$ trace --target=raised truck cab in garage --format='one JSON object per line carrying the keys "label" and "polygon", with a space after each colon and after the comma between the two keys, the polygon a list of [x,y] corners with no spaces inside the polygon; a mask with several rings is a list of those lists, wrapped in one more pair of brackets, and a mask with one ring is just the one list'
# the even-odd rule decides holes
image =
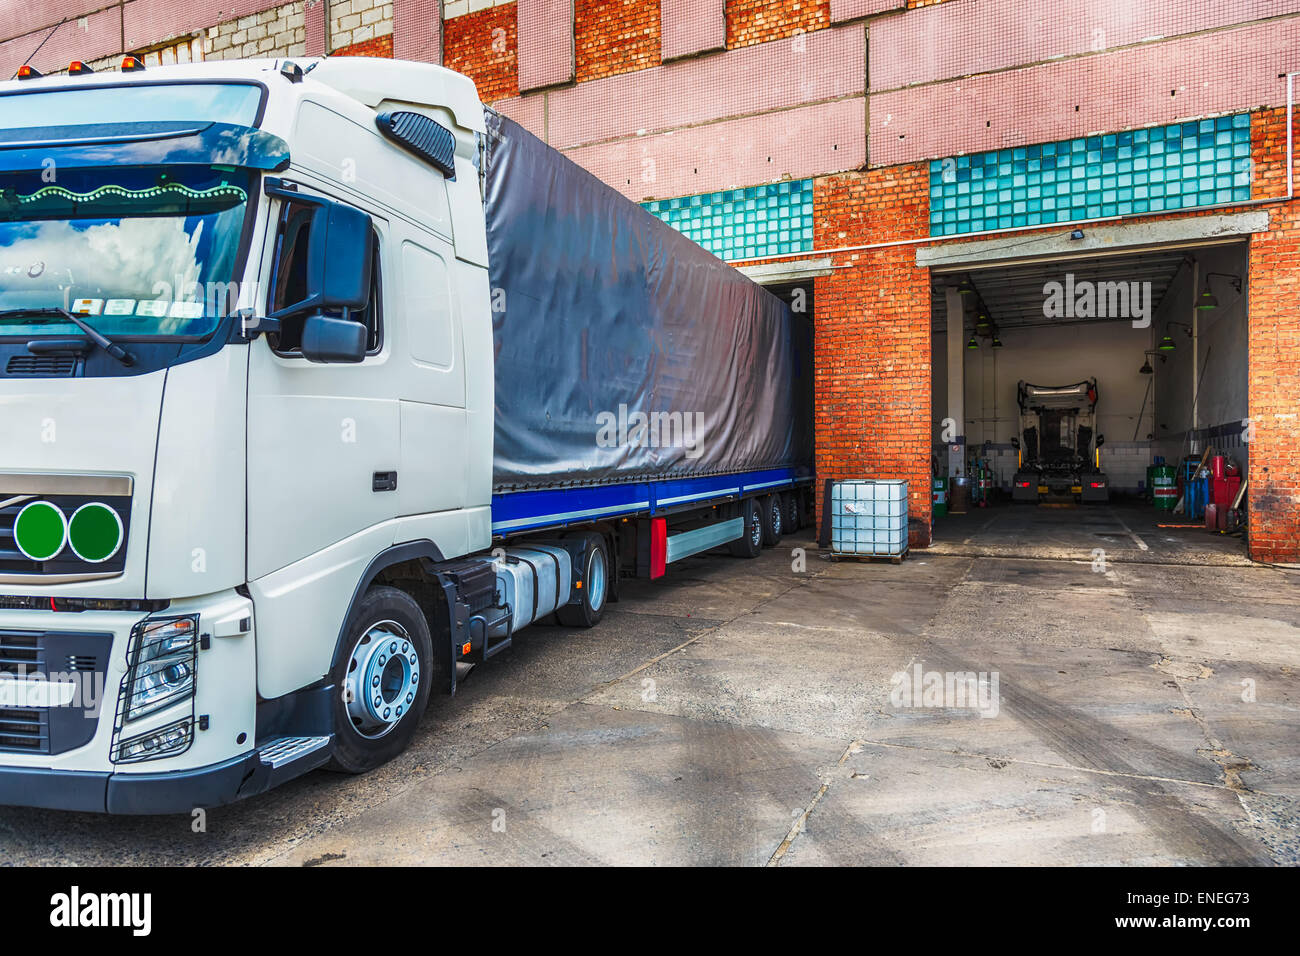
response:
{"label": "raised truck cab in garage", "polygon": [[1100,467],[1100,449],[1104,443],[1104,436],[1095,433],[1098,396],[1097,382],[1095,378],[1065,386],[1039,386],[1022,381],[1018,383],[1019,433],[1012,442],[1018,453],[1018,466],[1013,478],[1012,501],[1036,503],[1053,499],[1102,504],[1109,500],[1109,480]]}
{"label": "raised truck cab in garage", "polygon": [[520,628],[544,617],[579,628],[596,625],[624,575],[659,577],[674,560],[721,546],[749,558],[803,522],[809,506],[810,349],[785,305],[479,102],[471,80],[443,68],[397,61],[341,59],[228,62],[43,77],[27,69],[0,90],[0,803],[127,813],[179,812],[231,802],[326,764],[348,773],[372,769],[408,746],[431,692],[453,692],[468,668],[507,648]]}

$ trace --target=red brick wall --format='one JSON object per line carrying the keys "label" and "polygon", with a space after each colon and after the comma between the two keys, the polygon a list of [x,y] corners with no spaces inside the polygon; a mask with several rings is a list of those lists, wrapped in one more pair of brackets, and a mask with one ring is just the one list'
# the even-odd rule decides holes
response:
{"label": "red brick wall", "polygon": [[[1254,433],[1249,452],[1249,556],[1258,561],[1300,563],[1300,353],[1300,207],[1294,202],[1269,206],[1271,231],[1253,236],[1250,243],[1248,293],[1249,414]],[[1285,195],[1285,159],[1286,137],[1285,109],[1261,110],[1253,116],[1252,129],[1256,197]]]}
{"label": "red brick wall", "polygon": [[[834,255],[835,275],[815,279],[815,419],[816,463],[818,480],[867,477],[908,479],[912,546],[927,546],[931,538],[930,456],[931,352],[929,271],[915,266],[915,246],[905,246]],[[928,233],[928,168],[926,163],[822,177],[814,182],[815,248],[822,249],[916,237]]]}
{"label": "red brick wall", "polygon": [[726,44],[728,49],[755,44],[792,36],[799,32],[809,32],[830,26],[830,0],[728,0],[726,7]]}
{"label": "red brick wall", "polygon": [[575,30],[576,82],[649,68],[660,64],[661,6],[659,0],[575,0]]}
{"label": "red brick wall", "polygon": [[512,3],[453,18],[445,22],[443,66],[466,75],[475,81],[481,99],[489,103],[518,94],[516,5]]}
{"label": "red brick wall", "polygon": [[360,56],[393,58],[393,35],[385,36],[371,39],[337,49],[331,52],[330,56]]}

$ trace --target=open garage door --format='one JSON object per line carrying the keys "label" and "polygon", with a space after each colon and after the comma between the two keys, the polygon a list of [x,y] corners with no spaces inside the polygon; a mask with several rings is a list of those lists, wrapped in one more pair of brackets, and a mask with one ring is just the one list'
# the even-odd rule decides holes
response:
{"label": "open garage door", "polygon": [[1075,255],[1013,263],[966,261],[958,268],[932,269],[934,464],[938,478],[935,537],[939,549],[961,542],[968,549],[1039,555],[1043,549],[1078,558],[1097,548],[1134,552],[1145,559],[1236,560],[1242,555],[1240,486],[1248,477],[1246,244],[1236,241],[1222,244],[1151,248],[1124,254]]}

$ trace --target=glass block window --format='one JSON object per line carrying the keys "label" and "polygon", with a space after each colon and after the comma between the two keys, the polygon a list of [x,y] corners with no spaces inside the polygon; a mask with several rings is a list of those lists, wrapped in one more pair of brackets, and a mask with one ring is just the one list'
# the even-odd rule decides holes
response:
{"label": "glass block window", "polygon": [[813,197],[812,180],[800,180],[643,203],[645,209],[724,260],[736,260],[810,251],[813,247]]}
{"label": "glass block window", "polygon": [[1251,189],[1251,150],[1249,113],[1197,121],[949,158],[930,162],[930,234],[943,235],[1124,215],[1167,211],[1249,200]]}

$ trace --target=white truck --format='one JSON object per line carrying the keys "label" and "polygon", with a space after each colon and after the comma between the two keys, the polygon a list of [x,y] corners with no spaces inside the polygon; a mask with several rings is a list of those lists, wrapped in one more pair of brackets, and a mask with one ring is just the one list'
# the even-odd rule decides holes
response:
{"label": "white truck", "polygon": [[0,804],[125,813],[184,812],[234,801],[321,766],[360,773],[396,756],[410,741],[432,690],[454,693],[458,679],[539,618],[592,627],[627,576],[660,577],[670,562],[720,546],[751,557],[809,513],[811,374],[806,329],[781,302],[480,103],[470,79],[431,65],[357,58],[224,62],[148,69],[129,57],[119,69],[44,77],[27,68],[0,89]]}

